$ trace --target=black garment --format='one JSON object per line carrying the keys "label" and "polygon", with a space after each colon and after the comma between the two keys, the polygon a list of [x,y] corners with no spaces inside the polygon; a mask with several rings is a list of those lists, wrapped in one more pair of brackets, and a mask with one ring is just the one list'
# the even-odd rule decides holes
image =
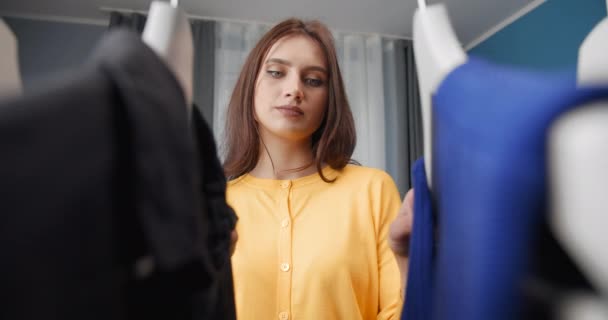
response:
{"label": "black garment", "polygon": [[234,226],[235,216],[224,200],[225,184],[211,135],[205,123],[195,114],[195,126],[189,126],[184,97],[178,83],[168,68],[136,35],[123,31],[114,31],[104,38],[90,61],[82,68],[27,96],[0,103],[0,319],[143,319],[147,317],[175,319],[235,319],[229,255],[229,232]]}
{"label": "black garment", "polygon": [[[523,305],[521,319],[561,319],[564,305],[576,294],[585,294],[591,296],[598,296],[598,292],[557,240],[547,220],[543,219],[533,240],[530,244],[531,250],[529,265],[529,269],[522,281],[521,288]],[[547,211],[546,216],[550,215]]]}

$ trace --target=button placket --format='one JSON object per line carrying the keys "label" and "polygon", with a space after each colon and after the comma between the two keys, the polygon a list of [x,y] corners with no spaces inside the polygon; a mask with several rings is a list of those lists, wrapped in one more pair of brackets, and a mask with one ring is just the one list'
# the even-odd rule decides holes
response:
{"label": "button placket", "polygon": [[291,215],[289,206],[290,202],[292,183],[291,181],[281,181],[280,186],[279,215],[280,219],[280,226],[278,229],[279,250],[278,255],[279,260],[277,264],[278,271],[278,291],[277,304],[279,315],[279,319],[284,320],[288,320],[291,306],[291,297],[292,267],[291,262],[292,240]]}

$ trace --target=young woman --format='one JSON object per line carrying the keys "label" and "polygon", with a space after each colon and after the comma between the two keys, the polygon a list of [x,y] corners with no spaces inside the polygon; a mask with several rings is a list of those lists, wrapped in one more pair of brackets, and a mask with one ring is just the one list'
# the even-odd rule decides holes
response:
{"label": "young woman", "polygon": [[227,200],[239,217],[237,228],[239,240],[232,258],[237,316],[241,320],[266,319],[398,319],[403,299],[403,289],[407,263],[406,250],[411,221],[411,200],[406,200],[401,218],[395,221],[400,205],[399,193],[392,179],[383,171],[352,164],[351,156],[355,147],[355,126],[346,95],[331,34],[323,24],[290,19],[278,24],[262,37],[245,62],[230,101],[227,117],[227,151],[224,169],[230,180],[227,191]]}

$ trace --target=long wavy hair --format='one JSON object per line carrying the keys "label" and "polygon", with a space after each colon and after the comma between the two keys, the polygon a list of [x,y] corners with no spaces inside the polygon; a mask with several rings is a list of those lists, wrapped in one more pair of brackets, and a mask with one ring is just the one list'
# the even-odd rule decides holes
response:
{"label": "long wavy hair", "polygon": [[260,154],[260,139],[256,121],[254,117],[254,106],[255,84],[264,59],[273,45],[279,40],[285,37],[295,35],[304,35],[315,41],[324,52],[328,65],[328,96],[326,112],[320,126],[312,135],[312,151],[317,172],[325,182],[333,182],[323,175],[321,166],[325,163],[334,169],[342,169],[349,163],[356,144],[356,136],[354,120],[347,98],[338,62],[333,38],[331,33],[325,25],[317,21],[307,21],[291,18],[276,25],[262,37],[246,59],[232,94],[227,111],[227,121],[225,131],[225,143],[226,157],[224,163],[224,171],[228,179],[234,179],[253,170],[258,162]]}

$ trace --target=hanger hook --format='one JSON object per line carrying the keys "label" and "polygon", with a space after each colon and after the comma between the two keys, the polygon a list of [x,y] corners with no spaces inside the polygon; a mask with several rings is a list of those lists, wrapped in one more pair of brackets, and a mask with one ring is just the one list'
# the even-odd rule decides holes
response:
{"label": "hanger hook", "polygon": [[426,9],[426,1],[424,0],[418,0],[418,7],[421,11],[422,10]]}

